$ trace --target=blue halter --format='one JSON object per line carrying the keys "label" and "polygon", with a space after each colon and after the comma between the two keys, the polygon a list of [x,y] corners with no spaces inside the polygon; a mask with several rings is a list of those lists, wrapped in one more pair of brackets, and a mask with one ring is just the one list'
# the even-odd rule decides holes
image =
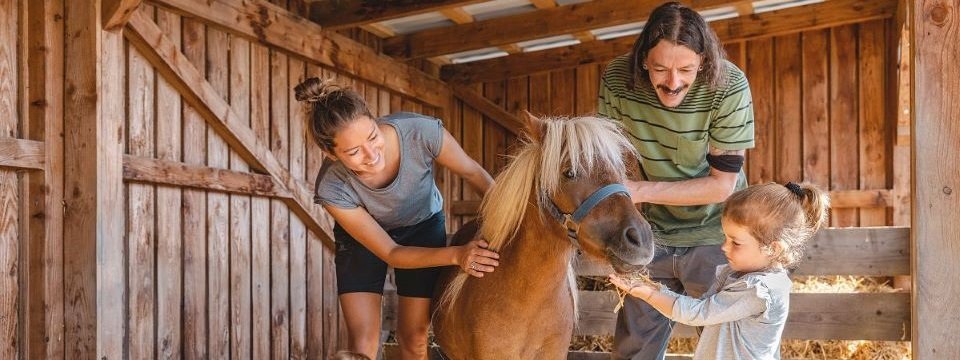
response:
{"label": "blue halter", "polygon": [[576,208],[572,214],[562,212],[551,199],[552,210],[551,213],[567,230],[568,237],[572,244],[578,249],[580,249],[580,245],[578,241],[578,235],[580,223],[589,213],[594,207],[607,198],[615,194],[620,193],[630,196],[629,190],[623,185],[619,183],[614,183],[603,186],[594,192]]}

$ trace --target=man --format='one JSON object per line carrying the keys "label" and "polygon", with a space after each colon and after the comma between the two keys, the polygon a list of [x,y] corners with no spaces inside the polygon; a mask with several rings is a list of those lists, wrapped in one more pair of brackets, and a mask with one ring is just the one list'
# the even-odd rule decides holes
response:
{"label": "man", "polygon": [[[656,255],[649,267],[651,277],[675,291],[697,297],[704,293],[713,282],[716,266],[727,263],[720,246],[724,240],[720,222],[723,201],[735,191],[747,187],[743,168],[745,150],[754,146],[754,123],[751,92],[743,72],[727,60],[716,36],[700,15],[691,9],[674,2],[665,4],[654,10],[630,53],[612,60],[604,72],[600,89],[598,110],[601,115],[620,120],[625,126],[640,155],[641,181],[626,183],[634,202],[641,204],[644,215],[650,221],[657,239]],[[672,325],[669,320],[643,301],[628,296],[618,316],[613,355],[615,359],[660,359],[664,356]]]}

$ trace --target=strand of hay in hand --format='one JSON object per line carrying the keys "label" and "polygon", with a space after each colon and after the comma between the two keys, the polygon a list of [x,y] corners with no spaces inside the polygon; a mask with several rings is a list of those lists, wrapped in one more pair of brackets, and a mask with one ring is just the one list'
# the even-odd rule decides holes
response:
{"label": "strand of hay in hand", "polygon": [[[628,285],[628,289],[636,285],[644,284],[661,290],[664,286],[660,283],[653,281],[650,277],[647,269],[645,268],[632,273],[619,274],[617,275]],[[619,311],[623,306],[625,298],[629,295],[628,292],[617,287],[617,291],[619,300],[613,311],[615,313]]]}

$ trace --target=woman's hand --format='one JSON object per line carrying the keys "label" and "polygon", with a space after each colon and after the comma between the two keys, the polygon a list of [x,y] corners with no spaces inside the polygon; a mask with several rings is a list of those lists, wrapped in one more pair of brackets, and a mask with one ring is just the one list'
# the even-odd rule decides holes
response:
{"label": "woman's hand", "polygon": [[624,280],[615,274],[609,274],[609,281],[618,288],[630,295],[641,299],[647,301],[656,289],[649,285],[642,282],[639,282],[635,284],[629,284]]}
{"label": "woman's hand", "polygon": [[457,265],[465,272],[470,275],[480,278],[486,273],[494,271],[495,267],[499,265],[499,256],[495,251],[487,250],[488,244],[485,240],[473,240],[465,245],[459,246],[459,253],[457,257]]}

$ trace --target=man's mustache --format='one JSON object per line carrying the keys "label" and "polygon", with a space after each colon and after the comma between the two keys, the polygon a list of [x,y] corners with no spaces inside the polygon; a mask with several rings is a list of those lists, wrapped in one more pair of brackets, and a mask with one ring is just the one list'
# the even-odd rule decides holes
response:
{"label": "man's mustache", "polygon": [[676,89],[671,89],[668,87],[664,85],[658,85],[657,88],[667,93],[676,94],[680,93],[681,92],[689,87],[689,85],[684,85]]}

